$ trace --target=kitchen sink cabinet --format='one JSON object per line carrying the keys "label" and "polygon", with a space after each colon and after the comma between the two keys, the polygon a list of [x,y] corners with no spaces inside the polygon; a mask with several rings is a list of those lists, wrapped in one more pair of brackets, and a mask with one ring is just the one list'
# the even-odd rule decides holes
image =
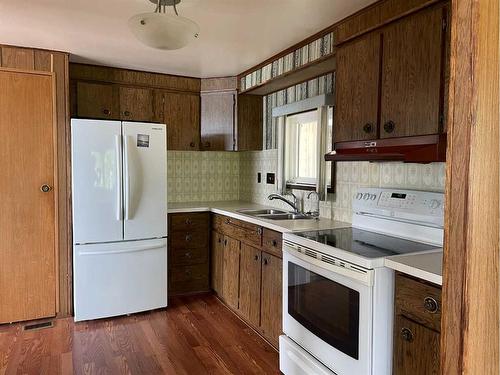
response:
{"label": "kitchen sink cabinet", "polygon": [[337,61],[336,80],[336,96],[334,138],[335,142],[370,139],[377,138],[378,122],[377,118],[378,112],[379,78],[380,70],[381,37],[380,33],[371,33],[338,48],[336,57]]}
{"label": "kitchen sink cabinet", "polygon": [[282,305],[282,234],[244,221],[221,215],[212,215],[211,261],[211,287],[224,302],[245,321],[276,347],[278,347],[278,338],[281,333]]}
{"label": "kitchen sink cabinet", "polygon": [[336,95],[334,137],[334,142],[355,141],[384,138],[437,134],[444,131],[443,112],[446,58],[446,5],[437,5],[420,11],[338,46],[336,56]]}
{"label": "kitchen sink cabinet", "polygon": [[251,324],[255,326],[259,326],[260,320],[260,311],[261,303],[260,298],[261,276],[261,260],[263,255],[261,250],[245,244],[241,244],[240,275],[239,308],[240,314]]}
{"label": "kitchen sink cabinet", "polygon": [[224,236],[223,246],[223,273],[222,284],[223,298],[227,305],[236,311],[239,306],[240,267],[240,250],[241,242],[228,236]]}
{"label": "kitchen sink cabinet", "polygon": [[441,312],[441,287],[397,272],[395,280],[395,317],[394,332],[393,375],[440,375],[440,334]]}
{"label": "kitchen sink cabinet", "polygon": [[383,32],[383,47],[380,134],[381,138],[400,137],[418,135],[436,134],[441,131],[440,125],[441,105],[442,63],[444,47],[444,17],[442,8],[433,8],[403,19],[387,27]]}

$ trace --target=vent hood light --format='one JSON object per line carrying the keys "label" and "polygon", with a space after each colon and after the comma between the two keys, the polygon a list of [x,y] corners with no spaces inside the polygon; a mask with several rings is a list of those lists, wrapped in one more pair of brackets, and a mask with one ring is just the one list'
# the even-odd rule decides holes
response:
{"label": "vent hood light", "polygon": [[[174,50],[182,48],[199,36],[199,26],[193,21],[184,17],[179,17],[176,6],[181,0],[149,0],[156,4],[156,8],[153,12],[137,14],[129,19],[128,24],[130,29],[137,39],[144,44],[153,48],[164,50]],[[166,14],[166,6],[173,6],[175,14]]]}

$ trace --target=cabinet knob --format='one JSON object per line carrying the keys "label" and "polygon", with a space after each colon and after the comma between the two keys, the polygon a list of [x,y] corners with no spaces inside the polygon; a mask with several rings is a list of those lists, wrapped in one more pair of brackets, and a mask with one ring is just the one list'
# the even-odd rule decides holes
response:
{"label": "cabinet knob", "polygon": [[363,127],[363,131],[368,134],[372,132],[374,127],[373,128],[373,124],[370,123],[366,123]]}
{"label": "cabinet knob", "polygon": [[438,310],[438,304],[436,300],[434,298],[430,297],[426,297],[424,300],[424,307],[427,312],[432,313],[436,313]]}
{"label": "cabinet knob", "polygon": [[224,246],[227,246],[227,240],[224,240]]}
{"label": "cabinet knob", "polygon": [[386,133],[392,133],[395,129],[395,123],[393,121],[389,121],[385,123],[383,127]]}
{"label": "cabinet knob", "polygon": [[186,258],[191,258],[191,253],[190,252],[186,252],[185,255]]}
{"label": "cabinet knob", "polygon": [[268,260],[267,258],[263,258],[264,265],[267,265],[269,261]]}
{"label": "cabinet knob", "polygon": [[186,226],[187,225],[191,225],[192,223],[191,219],[187,218],[185,221]]}
{"label": "cabinet knob", "polygon": [[40,190],[41,192],[46,193],[50,192],[52,189],[52,187],[51,186],[47,184],[43,184],[42,186],[41,184]]}
{"label": "cabinet knob", "polygon": [[124,116],[129,117],[131,114],[131,112],[127,111],[125,111],[123,112]]}
{"label": "cabinet knob", "polygon": [[191,277],[191,270],[189,269],[185,271],[185,275],[189,277],[190,275]]}
{"label": "cabinet knob", "polygon": [[190,142],[189,146],[192,148],[196,147],[195,146],[195,142]]}
{"label": "cabinet knob", "polygon": [[402,339],[408,342],[414,341],[413,340],[413,334],[411,330],[407,328],[402,328],[401,331],[401,335]]}
{"label": "cabinet knob", "polygon": [[257,230],[257,233],[258,235],[262,235],[263,231],[263,229],[259,227]]}
{"label": "cabinet knob", "polygon": [[222,241],[221,238],[219,238],[218,241],[219,245]]}
{"label": "cabinet knob", "polygon": [[188,242],[192,240],[192,235],[191,234],[187,234],[185,238],[186,241]]}
{"label": "cabinet knob", "polygon": [[275,240],[272,241],[272,246],[275,247],[277,247],[277,241]]}
{"label": "cabinet knob", "polygon": [[255,255],[254,257],[254,261],[255,259],[256,261],[259,260],[259,256],[257,255]]}
{"label": "cabinet knob", "polygon": [[108,109],[103,109],[102,112],[104,115],[110,115],[111,113],[112,112]]}

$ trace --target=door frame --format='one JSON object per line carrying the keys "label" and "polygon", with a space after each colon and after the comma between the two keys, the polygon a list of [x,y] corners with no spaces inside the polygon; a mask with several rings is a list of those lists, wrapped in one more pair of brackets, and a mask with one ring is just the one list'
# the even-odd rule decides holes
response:
{"label": "door frame", "polygon": [[441,374],[499,374],[499,166],[499,0],[451,0],[451,47],[446,178],[445,242],[443,264],[443,307],[441,335]]}

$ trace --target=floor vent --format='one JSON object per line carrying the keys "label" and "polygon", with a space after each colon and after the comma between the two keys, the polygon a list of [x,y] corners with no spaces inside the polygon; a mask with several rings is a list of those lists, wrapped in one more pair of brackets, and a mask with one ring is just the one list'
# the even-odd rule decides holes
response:
{"label": "floor vent", "polygon": [[35,323],[26,325],[23,327],[24,331],[29,331],[43,329],[48,328],[52,328],[53,326],[53,322],[51,321],[46,321],[48,322]]}

